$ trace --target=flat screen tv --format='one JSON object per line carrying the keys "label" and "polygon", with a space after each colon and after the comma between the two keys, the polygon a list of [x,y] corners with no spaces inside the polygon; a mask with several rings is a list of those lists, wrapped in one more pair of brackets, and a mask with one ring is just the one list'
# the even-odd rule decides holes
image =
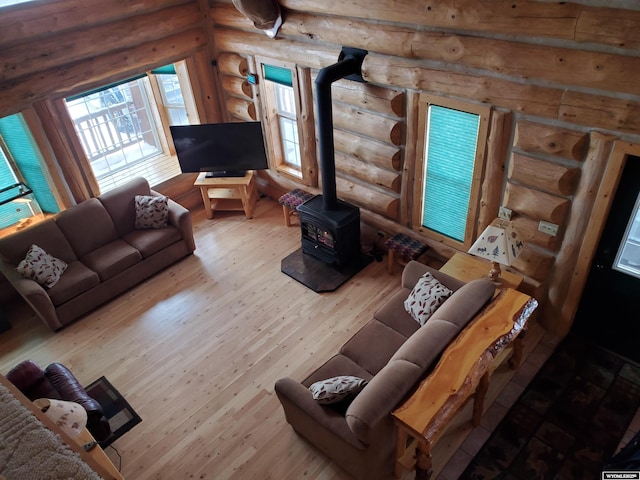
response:
{"label": "flat screen tv", "polygon": [[262,130],[260,122],[239,122],[235,123],[202,124],[198,125],[170,126],[178,160],[183,173],[202,172],[207,172],[207,177],[233,177],[244,176],[247,170],[268,169],[268,164]]}

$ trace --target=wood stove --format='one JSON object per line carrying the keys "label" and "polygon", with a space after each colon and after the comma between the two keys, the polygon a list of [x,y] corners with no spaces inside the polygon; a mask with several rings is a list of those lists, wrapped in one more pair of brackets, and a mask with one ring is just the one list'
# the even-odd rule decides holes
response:
{"label": "wood stove", "polygon": [[327,210],[323,209],[323,195],[318,195],[297,207],[301,226],[302,248],[303,252],[313,256],[327,263],[341,267],[360,260],[360,215],[359,208],[342,201],[338,200],[335,209]]}
{"label": "wood stove", "polygon": [[335,81],[344,78],[364,82],[361,73],[362,64],[367,51],[353,48],[343,47],[338,62],[320,70],[315,82],[318,147],[322,180],[322,195],[317,195],[297,207],[301,226],[301,248],[282,260],[282,271],[317,292],[333,291],[371,262],[371,257],[361,253],[360,238],[360,211],[358,207],[337,199],[336,187],[331,90],[331,84]]}
{"label": "wood stove", "polygon": [[322,193],[297,207],[301,225],[302,251],[327,263],[341,267],[353,262],[360,262],[360,215],[359,208],[337,199],[336,188],[331,89],[331,83],[344,77],[362,82],[361,67],[367,51],[358,49],[343,47],[338,62],[321,70],[315,80],[318,143],[322,181]]}

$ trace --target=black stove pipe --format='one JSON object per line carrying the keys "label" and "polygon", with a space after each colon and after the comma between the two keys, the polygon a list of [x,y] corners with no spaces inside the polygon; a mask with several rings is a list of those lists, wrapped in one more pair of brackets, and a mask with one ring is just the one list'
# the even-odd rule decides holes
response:
{"label": "black stove pipe", "polygon": [[363,81],[361,74],[361,67],[367,51],[353,48],[343,47],[340,57],[338,62],[320,70],[315,82],[316,92],[316,105],[318,142],[322,180],[323,210],[337,210],[337,199],[335,169],[335,159],[333,129],[331,83],[346,77],[358,81]]}

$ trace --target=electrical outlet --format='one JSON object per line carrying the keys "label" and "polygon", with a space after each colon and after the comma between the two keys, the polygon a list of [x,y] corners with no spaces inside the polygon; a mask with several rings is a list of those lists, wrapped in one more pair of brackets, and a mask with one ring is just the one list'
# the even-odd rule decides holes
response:
{"label": "electrical outlet", "polygon": [[504,220],[509,221],[511,220],[512,212],[513,211],[508,208],[504,207],[500,207],[499,210],[499,215],[498,213],[499,218]]}
{"label": "electrical outlet", "polygon": [[558,225],[548,222],[544,221],[540,221],[539,224],[538,229],[539,231],[551,236],[556,236],[558,231]]}

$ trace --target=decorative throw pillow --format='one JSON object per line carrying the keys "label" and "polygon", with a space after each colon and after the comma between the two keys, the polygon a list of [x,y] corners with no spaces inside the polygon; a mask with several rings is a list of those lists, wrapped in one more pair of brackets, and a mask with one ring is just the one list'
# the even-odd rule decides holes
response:
{"label": "decorative throw pillow", "polygon": [[28,251],[25,258],[19,263],[16,269],[23,277],[31,279],[48,288],[55,286],[59,280],[62,273],[66,270],[67,266],[65,262],[50,255],[37,245],[33,244]]}
{"label": "decorative throw pillow", "polygon": [[436,310],[453,292],[437,280],[427,271],[418,281],[405,301],[404,306],[406,310],[422,327],[431,316]]}
{"label": "decorative throw pillow", "polygon": [[356,395],[365,387],[368,382],[361,378],[353,376],[338,376],[313,383],[309,388],[313,396],[314,400],[321,404],[332,404],[340,402],[352,396]]}
{"label": "decorative throw pillow", "polygon": [[137,195],[135,198],[136,218],[135,223],[135,229],[163,228],[167,226],[168,220],[168,197],[164,196],[145,196]]}

